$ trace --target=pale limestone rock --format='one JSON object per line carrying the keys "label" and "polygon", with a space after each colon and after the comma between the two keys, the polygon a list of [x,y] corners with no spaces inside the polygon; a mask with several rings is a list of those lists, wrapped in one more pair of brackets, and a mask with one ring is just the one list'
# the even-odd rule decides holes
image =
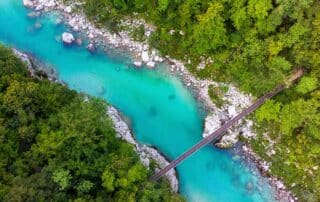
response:
{"label": "pale limestone rock", "polygon": [[71,13],[72,11],[72,7],[70,6],[66,6],[68,7],[65,7],[64,11],[67,13]]}
{"label": "pale limestone rock", "polygon": [[143,51],[141,55],[141,58],[143,62],[148,62],[149,60],[150,59],[147,51]]}
{"label": "pale limestone rock", "polygon": [[149,61],[149,63],[148,61],[146,65],[151,68],[154,68],[155,66],[155,62],[151,61]]}
{"label": "pale limestone rock", "polygon": [[228,113],[230,117],[233,117],[237,115],[236,109],[234,105],[230,105],[228,108]]}
{"label": "pale limestone rock", "polygon": [[38,11],[40,11],[44,9],[44,6],[43,5],[40,5],[36,6],[35,10]]}
{"label": "pale limestone rock", "polygon": [[141,67],[142,65],[142,61],[134,61],[134,63],[133,64],[137,67]]}
{"label": "pale limestone rock", "polygon": [[204,131],[202,136],[205,137],[209,136],[212,133],[221,126],[220,119],[219,117],[213,114],[209,115],[205,118],[205,126]]}
{"label": "pale limestone rock", "polygon": [[32,8],[34,7],[34,5],[33,1],[29,0],[23,0],[23,4],[25,7]]}
{"label": "pale limestone rock", "polygon": [[67,44],[72,44],[75,39],[73,35],[71,33],[65,32],[62,34],[62,41]]}

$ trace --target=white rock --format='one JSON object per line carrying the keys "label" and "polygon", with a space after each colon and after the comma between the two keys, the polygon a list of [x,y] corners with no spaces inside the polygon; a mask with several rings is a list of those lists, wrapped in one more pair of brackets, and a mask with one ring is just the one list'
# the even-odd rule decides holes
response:
{"label": "white rock", "polygon": [[278,181],[276,183],[277,189],[283,189],[285,187],[283,183],[284,182]]}
{"label": "white rock", "polygon": [[62,23],[63,22],[61,18],[57,18],[55,21],[55,25],[58,25]]}
{"label": "white rock", "polygon": [[34,5],[32,1],[30,0],[23,0],[23,4],[25,7],[32,8]]}
{"label": "white rock", "polygon": [[234,105],[230,105],[228,108],[228,112],[229,116],[234,117],[236,115],[237,115],[235,106]]}
{"label": "white rock", "polygon": [[148,61],[146,65],[151,68],[154,68],[155,66],[155,62],[151,61],[149,61],[149,63]]}
{"label": "white rock", "polygon": [[51,8],[56,6],[56,4],[54,0],[50,0],[52,1],[47,1],[46,6],[46,7],[50,7]]}
{"label": "white rock", "polygon": [[159,56],[156,55],[154,58],[154,61],[159,62]]}
{"label": "white rock", "polygon": [[158,60],[159,62],[163,62],[165,60],[161,57],[159,57]]}
{"label": "white rock", "polygon": [[217,129],[220,127],[220,118],[214,114],[210,114],[212,115],[208,115],[205,119],[205,127],[204,131],[202,135],[203,137],[207,137],[208,136],[212,133]]}
{"label": "white rock", "polygon": [[141,67],[142,65],[142,61],[134,61],[134,63],[133,64],[137,67]]}
{"label": "white rock", "polygon": [[44,6],[43,5],[39,5],[34,9],[37,11],[43,10],[44,8]]}
{"label": "white rock", "polygon": [[89,39],[93,39],[94,38],[94,34],[93,33],[89,33],[88,36]]}
{"label": "white rock", "polygon": [[71,6],[66,6],[68,7],[65,7],[64,11],[68,13],[71,13],[72,11],[72,10]]}
{"label": "white rock", "polygon": [[144,45],[143,46],[143,50],[146,51],[148,50],[148,45],[146,44]]}
{"label": "white rock", "polygon": [[156,51],[154,50],[152,50],[151,53],[154,57],[156,55]]}
{"label": "white rock", "polygon": [[147,51],[143,51],[141,55],[141,58],[143,62],[148,62],[149,60],[150,59]]}
{"label": "white rock", "polygon": [[65,31],[62,35],[62,41],[67,44],[69,44],[73,43],[74,39],[75,40],[74,36],[70,33],[66,32]]}

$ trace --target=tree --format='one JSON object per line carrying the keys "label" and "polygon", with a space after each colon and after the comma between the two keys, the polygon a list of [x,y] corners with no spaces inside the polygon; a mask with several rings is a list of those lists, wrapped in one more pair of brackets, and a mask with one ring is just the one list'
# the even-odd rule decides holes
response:
{"label": "tree", "polygon": [[226,29],[224,25],[224,20],[220,13],[223,11],[223,5],[219,3],[210,3],[208,8],[205,14],[200,15],[199,14],[197,18],[199,23],[194,27],[194,31],[193,38],[196,43],[195,44],[196,51],[200,54],[208,53],[226,44],[227,42]]}

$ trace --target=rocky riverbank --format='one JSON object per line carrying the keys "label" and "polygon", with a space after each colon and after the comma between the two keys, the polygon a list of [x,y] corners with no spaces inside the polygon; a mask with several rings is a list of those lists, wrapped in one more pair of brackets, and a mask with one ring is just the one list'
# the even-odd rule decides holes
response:
{"label": "rocky riverbank", "polygon": [[[81,31],[85,33],[91,44],[95,46],[120,48],[131,52],[134,59],[133,64],[138,67],[144,64],[148,67],[153,68],[159,62],[167,62],[170,66],[170,71],[181,76],[186,86],[195,90],[196,96],[207,108],[209,112],[205,122],[205,130],[203,136],[206,136],[219,127],[224,122],[238,113],[244,108],[248,106],[252,103],[252,97],[242,93],[232,85],[228,85],[228,90],[222,99],[228,103],[219,108],[213,104],[208,94],[209,85],[217,86],[226,85],[207,80],[197,80],[187,69],[184,62],[173,59],[167,56],[162,58],[156,50],[150,48],[147,42],[137,42],[131,39],[130,32],[124,30],[116,34],[112,33],[105,29],[97,29],[92,23],[88,21],[83,13],[79,12],[78,8],[79,4],[75,1],[70,5],[64,5],[61,1],[55,0],[23,0],[25,7],[34,8],[38,12],[56,10],[60,10],[63,16],[60,21],[63,19],[74,31]],[[228,130],[227,134],[215,145],[222,148],[228,148],[234,145],[238,140],[240,134],[247,138],[251,138],[255,136],[251,129],[253,122],[249,120],[243,120],[240,126],[236,126]],[[132,19],[122,20],[122,26],[135,27],[142,25],[145,27],[145,34],[147,38],[155,28],[147,24],[142,20]],[[281,196],[285,188],[279,189],[276,183],[272,183],[277,191],[278,195]],[[292,197],[287,200],[284,197],[283,201],[295,201]],[[202,62],[198,68],[202,68],[206,64]],[[257,159],[257,165],[259,165],[260,160]],[[77,13],[72,11],[78,10]],[[270,173],[270,169],[266,172]],[[250,152],[247,153],[250,157]],[[291,193],[286,191],[289,195]]]}
{"label": "rocky riverbank", "polygon": [[54,69],[49,67],[37,60],[33,57],[14,48],[12,48],[13,53],[19,58],[26,64],[31,77],[38,78],[45,78],[52,82],[57,82],[63,84],[65,84],[63,82],[58,80],[57,78],[57,74]]}
{"label": "rocky riverbank", "polygon": [[[170,163],[155,149],[145,145],[141,145],[137,143],[128,126],[123,120],[120,115],[120,114],[114,107],[110,106],[109,106],[107,110],[107,111],[113,122],[115,130],[116,130],[119,138],[121,138],[129,143],[133,145],[136,151],[140,156],[140,159],[143,164],[147,167],[151,166],[150,165],[151,160],[155,160],[158,164],[159,167],[156,170],[158,171],[159,169],[164,167]],[[168,179],[173,190],[176,192],[178,191],[178,179],[177,179],[175,170],[174,169],[169,171],[166,175],[167,179]]]}

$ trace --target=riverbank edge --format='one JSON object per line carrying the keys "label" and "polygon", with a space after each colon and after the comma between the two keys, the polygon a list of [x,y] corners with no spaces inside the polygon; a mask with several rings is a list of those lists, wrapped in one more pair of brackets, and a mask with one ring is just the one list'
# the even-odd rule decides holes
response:
{"label": "riverbank edge", "polygon": [[[158,168],[155,170],[157,171],[162,168],[169,164],[166,158],[159,152],[154,148],[144,145],[139,144],[135,139],[128,125],[121,116],[119,111],[115,107],[108,105],[106,112],[112,121],[113,122],[113,126],[115,130],[118,137],[134,146],[134,150],[139,156],[141,162],[145,167],[150,168],[150,164],[152,160],[156,161]],[[31,56],[20,51],[14,48],[12,48],[13,53],[19,58],[26,64],[31,77],[39,78],[38,72],[40,71],[42,76],[43,76],[51,82],[56,82],[65,85],[65,83],[59,80],[54,72],[50,68],[42,67],[41,65],[35,64],[36,60]],[[167,178],[171,187],[174,192],[178,192],[179,186],[177,175],[175,170],[173,169],[166,174],[166,178]]]}
{"label": "riverbank edge", "polygon": [[[139,68],[143,64],[151,68],[155,67],[155,63],[162,62],[166,62],[170,67],[170,71],[178,75],[182,80],[186,87],[190,88],[194,93],[199,102],[204,104],[209,113],[205,120],[204,131],[203,135],[204,137],[216,130],[224,121],[229,119],[239,113],[253,102],[253,96],[241,93],[237,88],[230,84],[225,84],[207,80],[200,80],[194,77],[187,69],[184,62],[170,58],[169,56],[161,57],[157,50],[150,48],[146,42],[139,42],[132,40],[130,33],[126,31],[122,31],[116,34],[111,33],[107,29],[96,28],[86,17],[81,11],[74,12],[79,5],[76,1],[71,5],[66,5],[60,1],[52,0],[22,0],[31,3],[25,6],[35,9],[36,12],[46,12],[56,10],[60,11],[63,15],[63,19],[75,32],[84,31],[92,44],[104,46],[112,46],[130,52],[133,57],[135,66]],[[271,185],[275,190],[277,199],[281,201],[288,201],[292,202],[297,200],[289,190],[284,185],[282,181],[273,176],[266,162],[257,156],[250,147],[250,145],[246,145],[244,151],[248,158],[255,162],[262,175],[267,177]],[[235,126],[228,130],[228,135],[223,136],[222,140],[215,145],[221,148],[226,148],[231,146],[238,141],[239,134],[246,138],[254,138],[255,134],[252,131],[253,121],[245,119],[241,122],[240,126]],[[209,85],[216,86],[227,86],[229,91],[224,94],[223,99],[227,104],[219,108],[214,105],[208,94]],[[143,19],[128,19],[122,21],[122,26],[131,26],[136,27],[142,25],[145,27],[147,38],[154,29],[154,26],[148,25]],[[199,64],[200,69],[203,64]]]}

